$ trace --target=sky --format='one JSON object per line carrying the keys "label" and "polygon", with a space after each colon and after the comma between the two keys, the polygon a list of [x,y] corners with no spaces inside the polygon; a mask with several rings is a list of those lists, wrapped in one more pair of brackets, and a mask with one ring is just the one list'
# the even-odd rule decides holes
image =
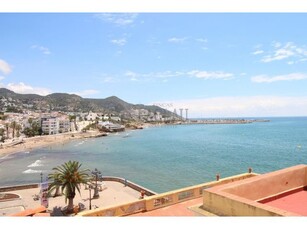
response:
{"label": "sky", "polygon": [[189,110],[189,117],[258,117],[281,116],[307,116],[307,32],[306,28],[307,13],[126,13],[1,13],[0,15],[0,87],[4,87],[19,93],[34,93],[42,95],[59,92],[77,94],[85,98],[105,98],[114,95],[130,103],[138,104],[157,105],[172,111],[182,108]]}

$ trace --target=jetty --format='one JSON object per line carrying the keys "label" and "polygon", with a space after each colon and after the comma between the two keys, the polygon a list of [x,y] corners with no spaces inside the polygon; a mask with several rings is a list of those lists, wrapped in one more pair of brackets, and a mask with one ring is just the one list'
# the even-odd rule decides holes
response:
{"label": "jetty", "polygon": [[208,119],[190,120],[174,123],[178,125],[196,124],[248,124],[258,122],[270,122],[270,120],[266,119],[235,119],[231,118],[227,119],[223,118],[224,119]]}

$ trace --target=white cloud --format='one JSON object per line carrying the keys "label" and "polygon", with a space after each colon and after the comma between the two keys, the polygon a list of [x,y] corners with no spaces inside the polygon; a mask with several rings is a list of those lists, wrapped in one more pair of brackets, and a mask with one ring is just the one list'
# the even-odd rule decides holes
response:
{"label": "white cloud", "polygon": [[126,71],[124,74],[124,76],[128,77],[131,81],[138,81],[139,76],[140,77],[144,77],[144,75],[136,73],[132,71]]}
{"label": "white cloud", "polygon": [[180,108],[189,108],[189,117],[196,117],[200,118],[213,117],[253,117],[286,116],[307,116],[307,97],[289,97],[267,96],[251,96],[249,97],[243,96],[241,97],[221,97],[198,99],[191,100],[171,101],[163,101],[158,103],[163,104],[170,104],[174,105],[169,110],[173,112],[176,107],[177,113]]}
{"label": "white cloud", "polygon": [[125,38],[120,38],[122,39],[115,39],[111,40],[111,44],[112,43],[119,46],[124,46],[126,43],[127,42]]}
{"label": "white cloud", "polygon": [[1,81],[5,78],[3,76],[0,76],[0,81]]}
{"label": "white cloud", "polygon": [[162,43],[155,37],[150,37],[147,41],[148,44],[152,46],[160,45]]}
{"label": "white cloud", "polygon": [[255,51],[251,54],[256,55],[261,54],[265,52],[262,50],[257,50]]}
{"label": "white cloud", "polygon": [[205,71],[194,70],[187,73],[187,74],[193,77],[200,78],[208,80],[209,79],[222,79],[226,80],[234,78],[232,73],[228,73],[221,71],[215,71],[211,72]]}
{"label": "white cloud", "polygon": [[75,94],[80,96],[82,97],[92,95],[98,94],[99,92],[99,91],[91,89],[87,90],[85,90],[77,92],[73,92],[70,94]]}
{"label": "white cloud", "polygon": [[[266,63],[274,61],[282,60],[290,58],[295,59],[301,59],[307,57],[307,49],[305,46],[299,47],[292,42],[287,42],[287,43],[283,45],[282,43],[277,42],[273,42],[272,44],[273,50],[266,55],[262,57],[261,62],[265,62]],[[286,63],[290,64],[294,64],[300,61],[295,62],[292,60]]]}
{"label": "white cloud", "polygon": [[37,94],[42,95],[44,96],[49,94],[53,92],[50,89],[38,87],[33,87],[22,82],[18,83],[10,83],[5,86],[7,88],[17,93],[24,94]]}
{"label": "white cloud", "polygon": [[271,77],[266,75],[261,75],[255,76],[251,78],[251,81],[257,83],[270,83],[280,81],[291,81],[302,80],[307,79],[307,74],[297,73],[291,73],[293,74],[283,75],[279,75]]}
{"label": "white cloud", "polygon": [[127,71],[124,75],[130,78],[130,80],[135,81],[143,79],[143,80],[156,79],[164,79],[169,78],[182,76],[187,74],[185,72],[175,71],[154,72],[146,73],[138,73],[131,71]]}
{"label": "white cloud", "polygon": [[36,49],[40,50],[43,54],[48,55],[52,53],[50,52],[49,48],[42,46],[35,45],[31,46],[32,49]]}
{"label": "white cloud", "polygon": [[196,38],[198,39],[194,39],[198,42],[202,43],[206,43],[209,41],[206,39],[200,38]]}
{"label": "white cloud", "polygon": [[283,45],[279,42],[273,42],[272,45],[273,47],[278,48],[282,46]]}
{"label": "white cloud", "polygon": [[256,44],[258,45],[254,46],[254,49],[258,49],[257,50],[261,48],[262,46],[262,44]]}
{"label": "white cloud", "polygon": [[181,38],[175,37],[171,37],[173,38],[169,38],[168,41],[168,42],[175,43],[182,43],[188,39],[185,37]]}
{"label": "white cloud", "polygon": [[12,69],[12,67],[5,61],[1,59],[0,60],[0,72],[4,73],[2,74],[7,74],[11,73]]}
{"label": "white cloud", "polygon": [[115,78],[113,77],[105,77],[103,80],[104,83],[112,83],[117,82]]}
{"label": "white cloud", "polygon": [[108,22],[114,24],[118,26],[125,26],[133,24],[138,16],[138,14],[134,13],[100,13],[102,14],[97,14],[94,16],[105,22]]}
{"label": "white cloud", "polygon": [[212,72],[196,70],[191,70],[193,71],[168,71],[158,72],[142,73],[138,73],[131,71],[126,71],[123,76],[129,77],[131,81],[132,80],[134,81],[144,79],[142,80],[155,79],[164,79],[178,77],[193,77],[207,80],[212,79],[219,79],[228,80],[233,78],[234,74],[221,71],[212,71]]}

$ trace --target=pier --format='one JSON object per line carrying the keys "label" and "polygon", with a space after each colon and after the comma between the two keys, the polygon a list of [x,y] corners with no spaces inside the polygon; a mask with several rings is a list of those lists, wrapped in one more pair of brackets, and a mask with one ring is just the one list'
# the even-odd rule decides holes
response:
{"label": "pier", "polygon": [[258,122],[270,122],[270,120],[264,119],[205,119],[193,120],[191,119],[187,121],[178,122],[174,124],[179,125],[184,125],[201,124],[248,124]]}

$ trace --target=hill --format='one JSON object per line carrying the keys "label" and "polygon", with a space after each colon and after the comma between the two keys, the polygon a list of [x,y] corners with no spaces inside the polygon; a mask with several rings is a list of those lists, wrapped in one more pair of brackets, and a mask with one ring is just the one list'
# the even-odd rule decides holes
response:
{"label": "hill", "polygon": [[161,115],[170,117],[175,115],[169,111],[157,106],[151,106],[140,104],[135,105],[127,102],[115,96],[108,97],[103,99],[99,99],[83,98],[75,94],[59,93],[54,93],[46,96],[42,96],[34,94],[19,94],[5,88],[0,88],[0,107],[3,111],[7,111],[7,109],[14,111],[21,111],[26,109],[28,110],[44,112],[58,111],[65,112],[88,112],[90,111],[100,113],[111,113],[124,116],[135,118],[139,117],[143,114],[160,112]]}

